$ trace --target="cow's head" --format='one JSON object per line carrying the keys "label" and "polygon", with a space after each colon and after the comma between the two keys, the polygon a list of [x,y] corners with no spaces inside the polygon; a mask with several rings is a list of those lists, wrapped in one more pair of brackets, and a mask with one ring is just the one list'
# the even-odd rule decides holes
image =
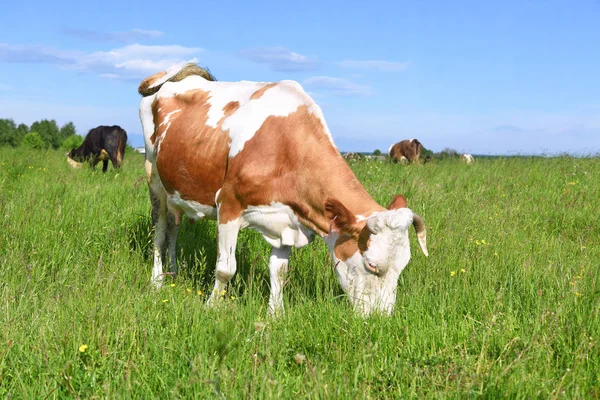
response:
{"label": "cow's head", "polygon": [[349,297],[355,310],[365,315],[375,311],[391,313],[395,305],[398,277],[410,260],[410,247],[408,231],[411,224],[415,227],[419,243],[423,252],[427,256],[425,224],[422,219],[406,207],[406,199],[402,196],[397,196],[387,210],[374,213],[367,218],[356,216],[337,200],[329,199],[326,203],[326,216],[331,220],[331,232],[327,240],[334,259],[337,276],[343,289]]}
{"label": "cow's head", "polygon": [[81,159],[80,161],[80,157],[77,152],[77,149],[72,149],[71,151],[65,154],[67,157],[67,161],[70,166],[74,168],[79,168],[83,166],[83,163]]}

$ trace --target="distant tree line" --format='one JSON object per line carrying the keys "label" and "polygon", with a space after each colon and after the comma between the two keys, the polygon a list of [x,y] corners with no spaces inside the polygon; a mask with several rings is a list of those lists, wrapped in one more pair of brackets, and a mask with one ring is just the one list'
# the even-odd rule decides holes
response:
{"label": "distant tree line", "polygon": [[11,119],[0,119],[0,147],[27,147],[37,149],[70,149],[74,147],[78,147],[83,141],[83,137],[78,135],[74,124],[69,122],[60,127],[55,120],[49,120],[45,119],[32,123],[30,127],[22,123],[18,125]]}

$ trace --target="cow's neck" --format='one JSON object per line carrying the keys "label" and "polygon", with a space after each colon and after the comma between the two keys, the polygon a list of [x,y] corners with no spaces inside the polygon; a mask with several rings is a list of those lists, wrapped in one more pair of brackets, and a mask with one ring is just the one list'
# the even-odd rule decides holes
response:
{"label": "cow's neck", "polygon": [[[366,217],[377,211],[381,211],[385,209],[377,203],[361,184],[346,162],[345,162],[341,156],[335,158],[335,161],[330,163],[320,172],[318,181],[313,181],[314,185],[309,185],[308,189],[314,195],[305,197],[312,200],[304,204],[305,208],[301,214],[301,219],[310,228],[314,230],[321,235],[326,235],[330,232],[331,226],[331,221],[326,217],[324,207],[326,200],[332,198],[339,201],[356,216],[361,216]],[[318,193],[314,190],[318,188]]]}

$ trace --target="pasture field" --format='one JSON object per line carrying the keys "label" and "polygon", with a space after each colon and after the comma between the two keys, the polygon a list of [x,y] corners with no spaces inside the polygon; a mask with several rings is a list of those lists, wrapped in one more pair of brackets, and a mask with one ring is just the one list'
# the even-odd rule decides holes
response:
{"label": "pasture field", "polygon": [[336,279],[324,242],[319,239],[307,247],[292,252],[289,282],[285,288],[286,314],[276,319],[267,317],[269,247],[255,231],[242,231],[237,249],[238,271],[220,306],[212,310],[203,305],[214,282],[215,222],[182,223],[178,245],[180,275],[159,291],[150,287],[152,233],[149,198],[143,171],[143,156],[128,152],[121,171],[71,170],[61,152],[0,149],[0,398],[459,398],[600,398],[600,158],[481,158],[473,166],[450,160],[418,166],[404,166],[375,161],[350,164],[373,198],[386,206],[396,192],[405,194],[411,208],[426,220],[430,258],[423,257],[411,229],[412,259],[400,277],[396,309],[390,317],[374,316],[365,319],[354,315]]}

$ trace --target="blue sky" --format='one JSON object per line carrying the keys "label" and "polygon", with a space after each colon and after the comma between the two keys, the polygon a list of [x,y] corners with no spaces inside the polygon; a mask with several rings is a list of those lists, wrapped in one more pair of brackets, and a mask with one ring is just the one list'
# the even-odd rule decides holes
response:
{"label": "blue sky", "polygon": [[195,59],[223,81],[252,80],[260,81],[297,80],[322,108],[340,150],[371,151],[377,148],[384,151],[395,141],[416,137],[428,148],[437,151],[447,147],[476,154],[551,154],[564,151],[586,154],[600,152],[600,3],[596,1],[511,1],[493,2],[471,1],[373,1],[369,2],[339,1],[190,1],[166,2],[105,0],[101,2],[43,1],[22,0],[3,4],[0,16],[0,117],[27,123],[43,118],[54,118],[61,124],[72,120],[81,135],[99,124],[119,124],[128,131],[131,145],[142,145],[137,87],[141,79],[178,62]]}

